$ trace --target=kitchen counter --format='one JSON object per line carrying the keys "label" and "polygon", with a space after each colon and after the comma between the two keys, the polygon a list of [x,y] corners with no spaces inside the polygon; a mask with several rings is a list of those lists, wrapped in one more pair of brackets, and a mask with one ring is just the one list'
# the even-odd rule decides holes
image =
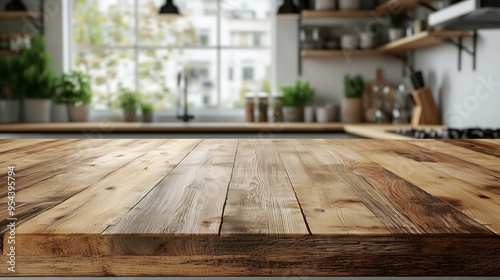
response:
{"label": "kitchen counter", "polygon": [[16,165],[16,274],[7,271],[8,252],[7,187],[1,188],[1,228],[3,232],[2,276],[329,276],[500,276],[500,141],[486,140],[441,141],[427,140],[389,141],[385,140],[188,140],[0,140],[1,181],[7,182],[7,166]]}
{"label": "kitchen counter", "polygon": [[100,123],[59,123],[37,124],[16,124],[0,125],[0,133],[24,133],[28,132],[55,133],[59,132],[77,133],[95,131],[106,133],[128,133],[132,132],[159,133],[163,132],[167,133],[212,132],[223,132],[227,133],[238,132],[273,132],[277,133],[284,132],[343,132],[344,124],[340,123],[317,124],[305,123],[186,123],[139,123],[104,122]]}

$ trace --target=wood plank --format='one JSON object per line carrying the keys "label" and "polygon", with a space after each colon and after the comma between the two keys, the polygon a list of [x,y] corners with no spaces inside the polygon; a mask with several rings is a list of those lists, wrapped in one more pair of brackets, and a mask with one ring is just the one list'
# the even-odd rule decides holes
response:
{"label": "wood plank", "polygon": [[433,3],[438,1],[440,0],[390,0],[382,3],[378,5],[374,10],[380,13],[399,13],[403,11],[406,11],[414,9],[418,7],[420,3],[426,3],[428,4]]}
{"label": "wood plank", "polygon": [[109,225],[114,225],[175,167],[200,141],[196,140],[149,140],[151,146],[148,152],[138,157],[129,163],[116,170],[101,180],[97,181],[83,191],[75,195],[49,210],[21,224],[17,229],[19,234],[28,233],[32,234],[43,233],[69,234],[74,233],[102,233]]}
{"label": "wood plank", "polygon": [[64,151],[67,147],[72,146],[74,150],[73,143],[82,142],[82,140],[53,140],[49,141],[39,142],[33,145],[21,147],[1,153],[2,159],[0,160],[0,164],[15,164],[20,161],[27,159],[31,161],[45,157],[49,158],[59,156],[59,154],[64,153]]}
{"label": "wood plank", "polygon": [[385,53],[400,53],[413,50],[427,48],[442,44],[444,44],[443,38],[452,38],[469,37],[473,35],[473,31],[453,30],[438,30],[436,31],[424,31],[409,37],[406,37],[389,43],[378,48],[377,51]]}
{"label": "wood plank", "polygon": [[[125,277],[167,276],[202,277],[215,276],[219,277],[240,276],[273,276],[278,277],[303,275],[332,277],[337,276],[391,276],[395,275],[404,276],[498,276],[500,272],[500,259],[496,254],[487,258],[476,255],[459,255],[455,256],[443,255],[391,255],[387,256],[372,254],[318,256],[310,255],[306,258],[301,254],[289,253],[286,257],[276,256],[248,255],[214,256],[171,256],[167,257],[157,256],[77,256],[67,257],[37,256],[18,256],[16,261],[20,264],[17,269],[16,276],[54,277],[59,276],[69,277],[73,276],[100,277],[104,276]],[[13,276],[8,270],[0,270],[0,276]],[[5,264],[8,256],[0,256],[0,261]]]}
{"label": "wood plank", "polygon": [[375,56],[384,54],[376,50],[304,50],[301,52],[301,56],[305,58],[314,58],[337,57],[346,57],[346,58],[354,56]]}
{"label": "wood plank", "polygon": [[38,18],[40,17],[38,13],[33,12],[29,11],[0,11],[0,20],[11,20],[29,18]]}
{"label": "wood plank", "polygon": [[500,158],[500,149],[497,145],[486,142],[482,142],[473,140],[463,140],[461,141],[447,141],[447,143],[468,149],[477,152],[488,155],[493,156]]}
{"label": "wood plank", "polygon": [[35,146],[42,143],[55,141],[53,140],[48,140],[50,139],[42,140],[28,139],[24,139],[22,140],[0,140],[0,154],[3,155],[8,154],[9,151],[19,149],[23,147],[31,146]]}
{"label": "wood plank", "polygon": [[391,233],[382,222],[365,204],[361,198],[347,185],[342,182],[329,166],[333,161],[323,149],[317,145],[297,141],[279,140],[273,142],[277,147],[304,214],[312,234],[317,235],[353,234],[374,235],[385,235]]}
{"label": "wood plank", "polygon": [[495,170],[500,170],[500,161],[494,156],[489,155],[482,153],[477,152],[445,142],[441,141],[429,140],[424,141],[418,140],[410,140],[408,143],[424,148],[432,152],[437,151],[451,156],[458,157],[463,161],[465,161],[476,164],[476,165],[483,166],[488,169]]}
{"label": "wood plank", "polygon": [[[417,186],[426,192],[440,198],[461,211],[466,215],[474,219],[497,234],[500,233],[500,214],[499,202],[483,198],[484,191],[469,183],[450,176],[422,164],[423,161],[421,153],[409,153],[402,147],[406,141],[394,141],[388,146],[386,142],[377,140],[372,140],[368,141],[351,141],[349,144],[351,148],[365,157],[379,164],[386,169],[396,175]],[[496,185],[493,189],[497,189]]]}
{"label": "wood plank", "polygon": [[[387,219],[392,217],[399,222],[401,232],[437,235],[446,235],[462,233],[484,235],[493,235],[490,231],[478,223],[439,199],[430,195],[414,185],[386,170],[377,163],[367,159],[349,147],[344,141],[322,140],[330,149],[328,151],[341,163],[333,166],[341,176],[340,178],[349,184],[375,213]],[[394,229],[390,229],[394,233],[398,233]]]}
{"label": "wood plank", "polygon": [[302,18],[306,19],[329,18],[369,18],[373,16],[370,10],[347,10],[343,11],[339,10],[305,10],[301,12]]}
{"label": "wood plank", "polygon": [[238,144],[238,140],[204,140],[169,174],[117,224],[107,229],[105,234],[159,234],[163,233],[178,234],[199,234],[218,235],[222,220],[222,214],[228,187],[231,177]]}
{"label": "wood plank", "polygon": [[282,167],[283,163],[278,152],[270,140],[240,140],[232,178],[229,188],[222,224],[221,235],[244,234],[285,235],[300,236],[310,234],[302,215],[300,207],[286,172]]}
{"label": "wood plank", "polygon": [[[58,174],[51,173],[50,170],[45,174],[52,174],[48,178],[41,181],[34,182],[33,186],[26,188],[20,188],[26,183],[21,179],[17,178],[16,209],[16,215],[20,224],[50,209],[74,195],[84,190],[93,183],[104,178],[114,171],[127,164],[131,161],[144,154],[150,149],[156,147],[156,143],[151,144],[150,141],[138,140],[100,140],[101,144],[98,149],[91,148],[81,152],[82,156],[80,161],[73,164],[78,164],[78,167]],[[4,211],[0,213],[0,233],[6,231],[7,217],[8,212]],[[7,202],[7,197],[3,196],[0,200],[0,207],[6,208]]]}

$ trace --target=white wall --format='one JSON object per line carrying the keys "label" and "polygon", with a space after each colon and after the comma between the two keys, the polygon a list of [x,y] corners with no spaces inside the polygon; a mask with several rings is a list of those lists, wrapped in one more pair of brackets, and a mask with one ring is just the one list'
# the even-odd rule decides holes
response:
{"label": "white wall", "polygon": [[[486,30],[479,32],[477,62],[477,70],[473,72],[471,57],[464,53],[461,72],[458,71],[458,52],[455,47],[446,45],[418,52],[416,56],[416,68],[422,70],[428,84],[432,87],[435,97],[440,103],[445,124],[454,127],[487,127],[500,128],[500,55],[499,51],[500,41],[500,30]],[[463,41],[471,48],[470,40]]]}

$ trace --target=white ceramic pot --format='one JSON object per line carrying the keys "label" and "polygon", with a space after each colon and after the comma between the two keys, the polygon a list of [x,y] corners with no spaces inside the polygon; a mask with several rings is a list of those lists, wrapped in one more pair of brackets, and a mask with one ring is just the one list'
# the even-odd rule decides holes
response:
{"label": "white ceramic pot", "polygon": [[321,108],[317,108],[316,114],[317,122],[320,123],[326,123],[330,122],[329,118],[329,114],[327,109],[324,107],[319,107]]}
{"label": "white ceramic pot", "polygon": [[339,10],[359,10],[361,7],[361,1],[359,0],[339,0]]}
{"label": "white ceramic pot", "polygon": [[24,121],[28,123],[49,123],[51,118],[51,109],[52,101],[49,99],[24,99]]}
{"label": "white ceramic pot", "polygon": [[284,121],[287,122],[303,122],[304,120],[304,108],[302,107],[284,107]]}
{"label": "white ceramic pot", "polygon": [[90,118],[90,107],[87,105],[76,106],[74,105],[70,105],[68,106],[69,114],[69,118],[71,122],[88,122]]}
{"label": "white ceramic pot", "polygon": [[68,107],[66,104],[59,104],[53,103],[52,108],[52,116],[51,118],[52,122],[69,122]]}
{"label": "white ceramic pot", "polygon": [[0,100],[0,123],[16,123],[20,122],[20,104],[19,100]]}
{"label": "white ceramic pot", "polygon": [[357,37],[354,35],[343,35],[341,38],[341,46],[343,50],[355,50],[357,47]]}
{"label": "white ceramic pot", "polygon": [[334,10],[336,6],[336,0],[315,0],[315,2],[314,6],[315,10]]}
{"label": "white ceramic pot", "polygon": [[390,28],[389,31],[389,40],[391,41],[395,41],[400,39],[404,37],[404,30],[400,28]]}
{"label": "white ceramic pot", "polygon": [[315,120],[315,110],[314,106],[306,106],[304,109],[304,121],[307,123],[313,123]]}
{"label": "white ceramic pot", "polygon": [[370,33],[363,33],[359,36],[359,40],[361,49],[373,49],[374,45],[374,35]]}

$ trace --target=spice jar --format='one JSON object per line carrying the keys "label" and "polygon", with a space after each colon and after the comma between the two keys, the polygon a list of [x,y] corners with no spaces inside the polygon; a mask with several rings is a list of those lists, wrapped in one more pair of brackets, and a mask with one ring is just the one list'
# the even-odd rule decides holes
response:
{"label": "spice jar", "polygon": [[269,98],[267,93],[263,93],[259,94],[259,122],[264,123],[268,122],[268,117],[269,101],[268,103]]}
{"label": "spice jar", "polygon": [[282,98],[277,96],[278,97],[274,97],[273,104],[273,118],[274,122],[278,123],[279,122],[283,122]]}
{"label": "spice jar", "polygon": [[254,122],[255,120],[255,111],[254,113],[255,107],[255,98],[254,94],[250,93],[246,95],[246,118],[245,116],[246,122]]}

